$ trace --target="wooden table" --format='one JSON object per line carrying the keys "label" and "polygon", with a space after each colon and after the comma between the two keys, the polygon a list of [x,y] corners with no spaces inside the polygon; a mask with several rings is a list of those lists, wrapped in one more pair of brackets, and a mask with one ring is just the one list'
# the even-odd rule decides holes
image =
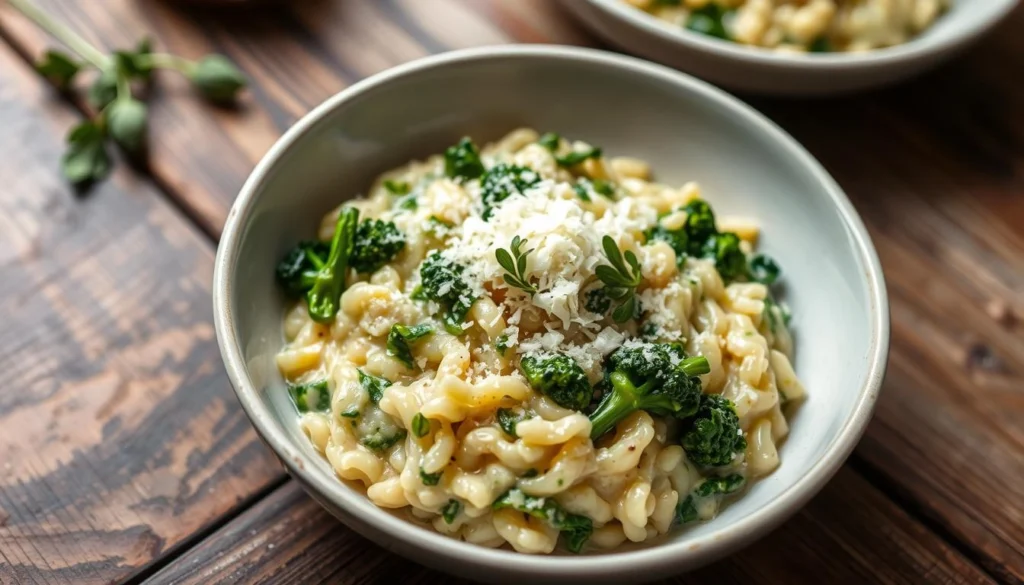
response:
{"label": "wooden table", "polygon": [[[229,205],[252,166],[287,127],[321,100],[368,75],[421,56],[460,47],[511,42],[596,43],[547,0],[315,0],[276,3],[262,9],[208,10],[155,0],[40,0],[42,4],[96,45],[127,47],[148,31],[166,50],[194,57],[212,50],[228,54],[254,82],[238,112],[200,106],[180,80],[164,76],[152,97],[152,151],[148,170],[124,167],[86,196],[76,196],[57,173],[64,132],[83,115],[80,105],[57,95],[28,66],[50,41],[5,5],[0,5],[0,535],[0,583],[349,583],[432,582],[442,577],[369,543],[328,516],[291,481],[253,431],[231,392],[216,347],[209,303],[213,254]],[[805,144],[845,188],[870,229],[886,272],[892,312],[892,350],[887,380],[872,423],[850,461],[803,512],[741,555],[678,579],[682,583],[1024,583],[1024,39],[1024,6],[974,50],[934,73],[896,88],[847,98],[809,101],[746,98]]]}

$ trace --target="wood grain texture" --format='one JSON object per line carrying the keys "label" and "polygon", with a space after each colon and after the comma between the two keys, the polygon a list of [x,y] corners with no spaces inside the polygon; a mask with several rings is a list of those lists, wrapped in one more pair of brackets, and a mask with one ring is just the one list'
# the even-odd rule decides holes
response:
{"label": "wood grain texture", "polygon": [[[803,142],[847,191],[872,233],[886,272],[892,310],[893,334],[889,374],[874,420],[855,455],[855,463],[879,486],[1006,583],[1024,582],[1024,346],[1024,104],[1024,87],[1014,73],[1024,66],[1024,7],[1019,7],[1005,24],[963,57],[925,77],[893,89],[846,98],[809,101],[747,99]],[[39,0],[93,41],[111,46],[128,46],[144,31],[154,32],[160,46],[193,57],[210,50],[225,52],[255,81],[240,112],[211,111],[188,98],[184,83],[165,75],[154,100],[152,173],[213,233],[218,232],[230,202],[251,166],[286,126],[325,97],[363,77],[418,56],[450,48],[511,41],[586,44],[593,42],[546,0],[306,0],[249,12],[184,8],[154,0],[110,0],[101,4],[62,0]],[[21,51],[37,55],[48,41],[0,5],[0,29]]]}
{"label": "wood grain texture", "polygon": [[[839,583],[969,584],[994,582],[935,535],[910,518],[856,473],[844,469],[812,503],[791,521],[743,553],[666,583],[693,585]],[[244,585],[300,583],[352,585],[374,583],[468,583],[416,565],[367,542],[334,519],[304,493],[293,480],[145,582],[149,585],[202,585],[224,583]]]}
{"label": "wood grain texture", "polygon": [[0,415],[0,584],[113,583],[128,578],[279,479],[283,472],[255,435],[230,390],[216,347],[209,302],[212,255],[210,244],[147,185],[122,172],[85,198],[76,197],[60,180],[56,167],[63,134],[76,118],[67,107],[48,99],[48,89],[11,50],[0,46],[0,185]]}

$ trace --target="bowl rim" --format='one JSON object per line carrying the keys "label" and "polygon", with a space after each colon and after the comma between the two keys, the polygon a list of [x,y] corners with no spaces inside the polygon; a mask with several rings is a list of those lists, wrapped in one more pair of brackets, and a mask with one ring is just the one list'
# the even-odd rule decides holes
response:
{"label": "bowl rim", "polygon": [[[669,42],[682,44],[688,48],[710,53],[718,57],[740,61],[753,65],[780,67],[793,67],[811,70],[850,70],[882,65],[893,65],[910,62],[965,45],[1002,21],[1018,5],[1019,0],[1004,0],[989,17],[966,27],[958,28],[949,36],[938,40],[918,35],[899,45],[862,52],[807,53],[793,54],[721,40],[690,31],[682,27],[675,27],[642,10],[630,6],[620,0],[584,0],[598,10],[626,22],[635,28]],[[577,0],[564,0],[563,5],[570,6]]]}
{"label": "bowl rim", "polygon": [[[767,533],[805,505],[841,467],[863,433],[871,417],[886,368],[889,342],[889,310],[881,265],[867,231],[848,198],[824,168],[792,137],[763,115],[731,95],[689,75],[636,58],[594,49],[549,45],[502,45],[458,50],[422,58],[378,73],[332,96],[299,120],[270,148],[244,184],[227,217],[215,261],[212,293],[216,336],[229,378],[242,406],[260,436],[297,480],[319,500],[325,499],[360,522],[414,550],[456,560],[482,570],[498,570],[507,575],[589,578],[634,577],[649,570],[653,576],[695,568],[736,550]],[[603,67],[617,68],[656,78],[724,108],[775,141],[812,174],[835,205],[854,242],[855,253],[866,274],[871,326],[870,345],[867,355],[867,374],[851,413],[830,445],[804,476],[763,507],[736,522],[720,526],[701,538],[684,542],[665,542],[643,549],[578,556],[522,554],[503,549],[491,549],[456,540],[430,530],[411,530],[408,521],[377,507],[365,508],[355,498],[366,501],[366,496],[348,488],[335,477],[324,478],[306,468],[307,452],[295,449],[250,380],[235,327],[234,283],[230,281],[238,259],[242,237],[264,181],[292,145],[329,115],[365,92],[404,76],[461,63],[510,58],[580,62]]]}

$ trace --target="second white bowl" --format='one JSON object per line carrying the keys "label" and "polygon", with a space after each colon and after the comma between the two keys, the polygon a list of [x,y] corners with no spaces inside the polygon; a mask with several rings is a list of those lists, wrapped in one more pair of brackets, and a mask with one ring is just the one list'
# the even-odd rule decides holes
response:
{"label": "second white bowl", "polygon": [[1017,5],[1018,0],[955,0],[952,8],[924,33],[902,45],[863,53],[787,54],[715,39],[660,20],[619,0],[563,0],[563,5],[589,28],[611,43],[633,53],[693,74],[719,85],[736,90],[775,95],[804,96],[844,93],[894,83],[925,71],[954,56],[998,23]]}

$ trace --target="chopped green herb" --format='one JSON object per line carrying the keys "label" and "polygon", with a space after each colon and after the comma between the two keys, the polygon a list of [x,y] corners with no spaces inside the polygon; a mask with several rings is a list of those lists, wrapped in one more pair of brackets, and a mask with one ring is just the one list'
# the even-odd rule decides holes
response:
{"label": "chopped green herb", "polygon": [[553,152],[557,150],[560,144],[561,138],[557,133],[549,132],[543,135],[538,139],[538,143],[542,146]]}
{"label": "chopped green herb", "polygon": [[590,158],[600,158],[602,154],[602,148],[591,147],[580,150],[575,150],[563,156],[555,156],[556,163],[562,167],[571,167],[581,163]]}
{"label": "chopped green herb", "polygon": [[502,334],[496,339],[495,344],[495,348],[503,358],[505,354],[509,348],[511,344],[511,340],[508,334]]}
{"label": "chopped green herb", "polygon": [[551,526],[559,530],[565,538],[566,549],[574,553],[580,552],[593,531],[593,523],[591,519],[585,516],[569,513],[551,498],[544,498],[527,495],[517,488],[513,488],[501,496],[492,504],[492,508],[496,510],[510,508],[547,522]]}
{"label": "chopped green herb", "polygon": [[433,333],[433,327],[428,324],[423,324],[412,327],[398,324],[392,326],[386,342],[386,354],[391,357],[397,359],[409,368],[414,368],[415,366],[412,353],[409,344],[418,340],[425,336]]}
{"label": "chopped green herb", "polygon": [[514,438],[518,438],[516,431],[516,425],[520,422],[528,418],[527,413],[519,406],[514,408],[499,408],[496,412],[496,419],[503,432]]}
{"label": "chopped green herb", "polygon": [[371,375],[365,373],[361,370],[357,370],[359,382],[362,388],[366,390],[371,401],[374,405],[378,404],[383,395],[385,389],[393,383],[384,378]]}
{"label": "chopped green herb", "polygon": [[443,469],[435,473],[427,473],[420,467],[419,473],[421,481],[423,485],[430,486],[436,486],[439,482],[443,474]]}
{"label": "chopped green herb", "polygon": [[452,524],[452,523],[461,510],[462,506],[458,500],[450,499],[448,503],[442,509],[442,517],[446,524]]}
{"label": "chopped green herb", "polygon": [[300,384],[288,384],[288,392],[297,408],[302,413],[314,411],[321,412],[329,412],[331,408],[331,394],[328,385],[328,381],[325,379],[308,383]]}
{"label": "chopped green herb", "polygon": [[416,413],[411,422],[412,431],[414,436],[418,438],[421,438],[427,435],[430,431],[430,421],[420,413]]}
{"label": "chopped green herb", "polygon": [[400,196],[409,194],[411,187],[408,182],[391,180],[386,180],[382,183],[384,187],[391,195]]}

